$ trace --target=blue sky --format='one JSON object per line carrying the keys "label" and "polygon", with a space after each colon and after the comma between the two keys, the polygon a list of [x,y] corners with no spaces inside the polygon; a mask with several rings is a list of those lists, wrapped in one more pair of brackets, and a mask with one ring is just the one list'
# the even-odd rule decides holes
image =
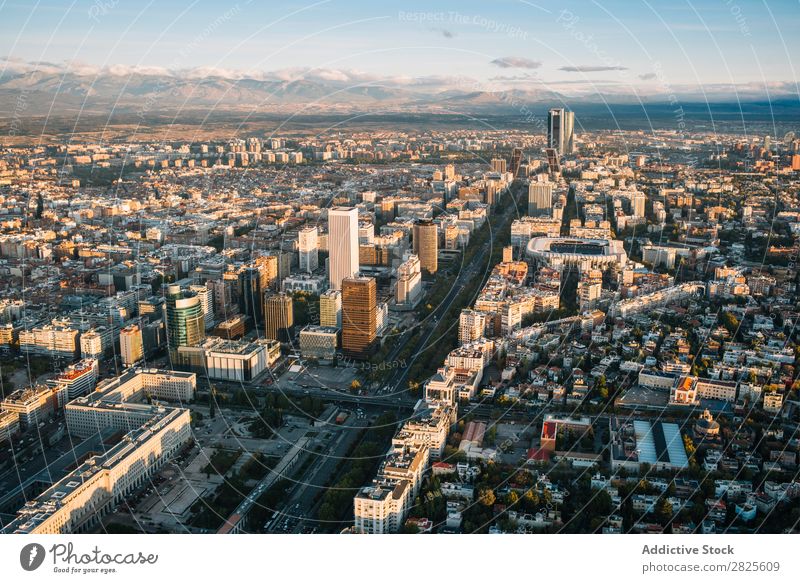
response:
{"label": "blue sky", "polygon": [[257,72],[312,68],[314,72],[355,71],[367,77],[418,78],[464,77],[516,87],[545,83],[563,88],[592,86],[660,88],[662,92],[675,87],[767,85],[790,90],[797,78],[791,56],[800,54],[800,4],[795,0],[770,1],[742,0],[551,2],[508,0],[485,2],[369,2],[333,0],[318,2],[205,1],[51,0],[34,1],[0,0],[0,56],[16,61],[54,63],[87,68],[117,65],[174,69],[197,68]]}

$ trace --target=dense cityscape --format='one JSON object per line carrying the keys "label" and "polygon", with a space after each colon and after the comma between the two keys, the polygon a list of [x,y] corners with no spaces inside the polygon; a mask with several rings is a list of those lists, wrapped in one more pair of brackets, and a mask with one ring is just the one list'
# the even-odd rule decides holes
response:
{"label": "dense cityscape", "polygon": [[585,130],[569,108],[552,107],[538,123],[509,128],[443,127],[289,130],[208,141],[76,140],[0,147],[0,528],[8,533],[795,533],[800,523],[797,268],[800,239],[800,141],[792,132],[749,134],[690,128]]}

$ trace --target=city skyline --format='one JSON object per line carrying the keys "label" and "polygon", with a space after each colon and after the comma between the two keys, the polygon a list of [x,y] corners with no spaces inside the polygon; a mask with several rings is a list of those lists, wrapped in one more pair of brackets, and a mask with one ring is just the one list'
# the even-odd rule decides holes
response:
{"label": "city skyline", "polygon": [[[338,581],[378,576],[392,583],[414,569],[441,580],[468,575],[484,583],[518,579],[532,557],[538,578],[593,578],[604,564],[622,581],[679,572],[686,581],[739,572],[796,580],[789,535],[800,531],[800,93],[793,60],[800,52],[800,1],[636,0],[367,3],[363,0],[134,2],[121,0],[0,0],[0,543],[8,574],[100,575],[246,579],[263,573]],[[273,535],[299,535],[288,552]]]}

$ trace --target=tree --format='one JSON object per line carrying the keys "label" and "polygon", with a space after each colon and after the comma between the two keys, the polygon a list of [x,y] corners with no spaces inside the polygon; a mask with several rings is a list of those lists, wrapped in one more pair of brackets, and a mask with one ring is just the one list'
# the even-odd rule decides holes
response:
{"label": "tree", "polygon": [[335,510],[331,505],[327,503],[323,503],[320,507],[318,514],[319,519],[326,522],[335,521],[337,517]]}
{"label": "tree", "polygon": [[609,394],[605,375],[603,375],[598,378],[597,384],[597,388],[599,396],[603,399],[607,399]]}
{"label": "tree", "polygon": [[356,379],[355,379],[351,382],[350,387],[350,391],[353,393],[357,393],[358,391],[361,387],[362,386],[360,382]]}
{"label": "tree", "polygon": [[485,506],[490,507],[494,505],[496,498],[494,491],[490,488],[481,488],[479,491],[479,499],[481,503]]}
{"label": "tree", "polygon": [[665,497],[661,497],[656,504],[654,513],[656,518],[662,525],[666,525],[671,519],[673,514],[673,509],[671,504]]}
{"label": "tree", "polygon": [[729,312],[722,312],[719,318],[721,325],[726,328],[726,330],[732,334],[736,333],[739,327],[739,321],[734,315]]}

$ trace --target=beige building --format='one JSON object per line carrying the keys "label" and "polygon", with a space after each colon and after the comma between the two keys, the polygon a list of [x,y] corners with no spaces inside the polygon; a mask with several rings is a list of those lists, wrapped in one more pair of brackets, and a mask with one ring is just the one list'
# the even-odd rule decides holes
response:
{"label": "beige building", "polygon": [[[150,419],[162,413],[166,408],[159,400],[180,403],[188,403],[194,399],[196,387],[196,377],[194,373],[137,368],[129,370],[120,376],[102,383],[94,392],[69,402],[65,408],[65,416],[67,427],[72,434],[83,437],[87,437],[101,430],[109,427],[126,430],[143,425]],[[146,398],[152,399],[151,403],[146,403]]]}
{"label": "beige building", "polygon": [[125,327],[120,330],[120,351],[123,365],[128,366],[132,366],[140,361],[144,359],[143,338],[141,329],[136,323]]}
{"label": "beige building", "polygon": [[320,325],[324,327],[333,327],[341,329],[342,325],[342,300],[341,291],[337,290],[330,290],[320,295]]}
{"label": "beige building", "polygon": [[459,319],[459,342],[462,346],[483,337],[488,315],[484,312],[480,312],[468,309],[466,309],[461,312]]}
{"label": "beige building", "polygon": [[191,439],[190,412],[185,409],[169,409],[158,412],[152,416],[140,427],[127,433],[121,442],[101,455],[91,457],[32,501],[28,502],[3,529],[3,533],[34,534],[61,534],[85,532],[99,521],[102,515],[124,500],[126,496],[146,483],[176,451]]}

